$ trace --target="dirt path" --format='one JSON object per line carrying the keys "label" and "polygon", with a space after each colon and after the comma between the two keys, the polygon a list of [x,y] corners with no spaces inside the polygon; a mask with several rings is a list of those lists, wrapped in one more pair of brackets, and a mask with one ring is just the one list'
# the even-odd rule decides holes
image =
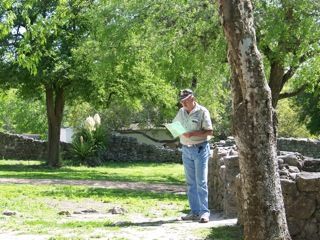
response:
{"label": "dirt path", "polygon": [[182,185],[177,185],[155,184],[135,182],[118,182],[114,181],[94,180],[74,180],[52,179],[31,179],[9,178],[0,178],[0,184],[6,184],[10,183],[15,184],[23,184],[46,185],[69,185],[84,186],[88,186],[102,188],[112,188],[123,189],[138,190],[142,190],[156,192],[167,192],[171,193],[184,194],[186,191],[186,187]]}

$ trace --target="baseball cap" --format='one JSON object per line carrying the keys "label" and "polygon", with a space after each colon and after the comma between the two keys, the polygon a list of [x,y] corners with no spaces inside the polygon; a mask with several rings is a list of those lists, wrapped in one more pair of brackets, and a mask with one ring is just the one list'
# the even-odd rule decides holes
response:
{"label": "baseball cap", "polygon": [[190,89],[184,89],[180,91],[180,93],[179,100],[182,101],[193,95],[193,91]]}

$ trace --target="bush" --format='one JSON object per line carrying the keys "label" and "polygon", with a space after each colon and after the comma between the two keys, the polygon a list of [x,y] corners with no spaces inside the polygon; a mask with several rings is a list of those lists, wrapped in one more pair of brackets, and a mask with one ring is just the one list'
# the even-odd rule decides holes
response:
{"label": "bush", "polygon": [[72,143],[72,156],[75,164],[82,164],[90,166],[96,166],[102,164],[102,155],[105,151],[107,147],[107,131],[101,127],[101,122],[100,117],[97,113],[94,117],[89,116],[85,121],[83,125],[74,135]]}

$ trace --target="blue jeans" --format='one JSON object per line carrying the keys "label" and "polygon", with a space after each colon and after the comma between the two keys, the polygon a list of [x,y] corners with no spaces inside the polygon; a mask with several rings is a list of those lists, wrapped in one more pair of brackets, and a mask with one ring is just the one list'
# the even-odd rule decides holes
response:
{"label": "blue jeans", "polygon": [[208,188],[207,183],[208,167],[208,163],[210,152],[210,147],[208,143],[209,142],[205,142],[192,147],[182,146],[182,159],[184,167],[187,185],[187,193],[190,207],[193,214],[197,214],[201,215],[205,213],[210,213],[208,206]]}

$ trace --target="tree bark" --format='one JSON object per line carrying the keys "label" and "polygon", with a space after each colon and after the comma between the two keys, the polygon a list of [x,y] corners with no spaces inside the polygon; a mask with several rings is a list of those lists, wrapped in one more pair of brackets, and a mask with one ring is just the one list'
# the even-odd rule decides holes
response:
{"label": "tree bark", "polygon": [[271,65],[269,81],[269,86],[271,90],[272,96],[272,104],[273,108],[276,108],[279,98],[280,93],[283,87],[282,79],[284,75],[284,68],[280,63],[276,62],[272,62]]}
{"label": "tree bark", "polygon": [[65,101],[63,88],[54,88],[51,86],[46,86],[46,106],[47,110],[48,128],[48,149],[47,164],[52,167],[60,167],[60,132],[64,106]]}
{"label": "tree bark", "polygon": [[253,14],[252,5],[250,0],[219,0],[220,14],[224,31],[228,44],[228,60],[231,66],[232,74],[233,116],[233,127],[235,138],[239,153],[240,169],[243,200],[242,205],[243,210],[244,236],[246,240],[270,240],[291,239],[288,231],[282,194],[276,156],[276,141],[275,124],[273,120],[273,113],[271,92],[266,80],[260,54],[257,48],[255,32],[253,21]]}

